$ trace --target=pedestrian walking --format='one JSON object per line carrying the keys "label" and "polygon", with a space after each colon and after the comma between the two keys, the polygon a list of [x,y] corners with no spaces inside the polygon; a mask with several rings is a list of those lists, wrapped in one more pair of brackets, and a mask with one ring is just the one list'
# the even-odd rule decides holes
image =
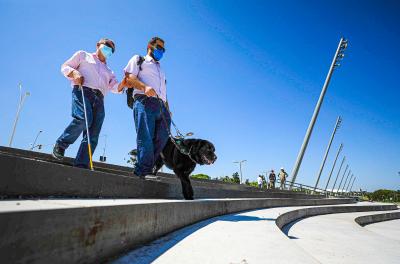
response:
{"label": "pedestrian walking", "polygon": [[271,189],[275,189],[276,174],[275,173],[273,169],[272,169],[269,175],[269,188]]}
{"label": "pedestrian walking", "polygon": [[279,174],[278,174],[280,181],[280,189],[283,189],[281,190],[285,189],[285,183],[288,176],[288,175],[284,169],[283,166],[280,170]]}
{"label": "pedestrian walking", "polygon": [[128,85],[128,88],[134,88],[132,95],[133,97],[133,113],[137,137],[137,163],[134,170],[134,174],[142,178],[153,173],[155,162],[166,144],[168,139],[171,120],[167,99],[166,78],[164,71],[162,70],[160,61],[165,53],[165,41],[158,37],[154,37],[147,43],[147,55],[143,57],[139,55],[134,55],[130,60],[124,70]]}
{"label": "pedestrian walking", "polygon": [[258,185],[259,189],[262,189],[263,185],[263,179],[261,175],[259,175],[257,181],[258,181]]}
{"label": "pedestrian walking", "polygon": [[[115,52],[115,44],[111,39],[103,38],[96,43],[96,51],[92,53],[81,50],[76,52],[72,57],[62,64],[61,71],[65,77],[71,81],[72,91],[72,120],[65,130],[57,140],[53,150],[53,157],[60,159],[64,158],[65,151],[70,145],[74,143],[81,133],[83,133],[83,137],[73,165],[77,167],[86,168],[90,167],[89,157],[94,153],[105,116],[104,103],[104,97],[109,91],[117,93],[120,88],[124,86],[124,81],[119,84],[113,72],[107,65],[107,61],[111,55]],[[91,147],[91,153],[87,150]],[[88,136],[90,139],[90,147],[89,145]],[[85,129],[87,123],[87,129]]]}

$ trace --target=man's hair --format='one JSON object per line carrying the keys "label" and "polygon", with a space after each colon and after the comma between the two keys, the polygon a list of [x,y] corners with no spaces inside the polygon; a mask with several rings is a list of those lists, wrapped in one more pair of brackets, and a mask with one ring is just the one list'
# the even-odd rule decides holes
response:
{"label": "man's hair", "polygon": [[151,46],[155,44],[157,40],[161,41],[161,42],[165,43],[164,40],[156,36],[157,37],[152,37],[148,43],[148,45],[152,45]]}

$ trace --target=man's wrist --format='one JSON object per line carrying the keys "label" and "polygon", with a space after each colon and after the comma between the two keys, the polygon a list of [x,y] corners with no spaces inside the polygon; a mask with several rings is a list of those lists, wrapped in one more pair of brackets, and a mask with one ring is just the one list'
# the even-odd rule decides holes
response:
{"label": "man's wrist", "polygon": [[74,78],[78,78],[82,76],[81,75],[79,71],[75,70],[73,70],[72,74]]}

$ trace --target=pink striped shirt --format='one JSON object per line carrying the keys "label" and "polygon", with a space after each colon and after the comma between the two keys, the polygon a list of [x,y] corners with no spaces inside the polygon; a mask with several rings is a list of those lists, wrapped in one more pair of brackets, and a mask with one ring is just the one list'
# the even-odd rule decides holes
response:
{"label": "pink striped shirt", "polygon": [[79,71],[84,78],[83,86],[91,88],[100,90],[104,96],[110,91],[114,93],[118,93],[117,89],[118,87],[118,81],[115,76],[112,70],[108,67],[106,63],[101,62],[95,53],[90,53],[80,50],[82,51],[78,51],[61,66],[61,71],[65,77],[71,80],[71,86],[75,85],[72,80],[73,79],[67,76],[74,70]]}

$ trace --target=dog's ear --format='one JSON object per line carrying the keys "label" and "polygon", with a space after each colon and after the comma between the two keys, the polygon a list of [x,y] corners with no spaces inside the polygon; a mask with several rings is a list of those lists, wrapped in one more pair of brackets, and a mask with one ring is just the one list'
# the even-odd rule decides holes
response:
{"label": "dog's ear", "polygon": [[203,145],[203,144],[202,140],[196,140],[198,141],[194,144],[193,149],[194,147],[194,153],[198,154],[198,153]]}

